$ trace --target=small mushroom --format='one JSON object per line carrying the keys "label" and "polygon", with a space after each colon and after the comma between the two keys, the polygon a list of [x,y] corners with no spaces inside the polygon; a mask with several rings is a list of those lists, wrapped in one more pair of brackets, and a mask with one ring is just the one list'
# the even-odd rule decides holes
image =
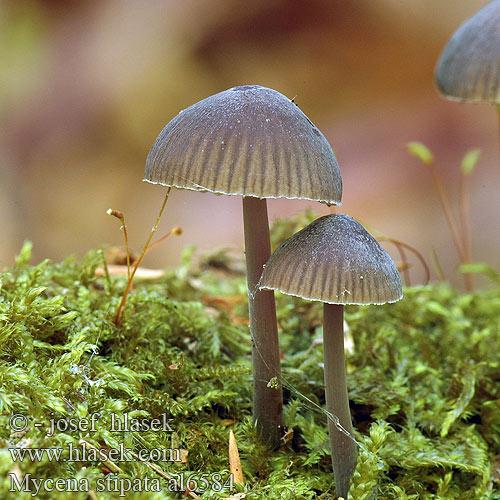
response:
{"label": "small mushroom", "polygon": [[462,24],[453,35],[443,51],[436,68],[435,77],[437,87],[441,94],[448,99],[476,103],[487,103],[496,105],[498,116],[500,120],[500,0],[493,0]]}
{"label": "small mushroom", "polygon": [[440,92],[447,98],[461,101],[500,104],[500,0],[493,0],[462,24],[455,32],[446,46],[439,60],[435,73],[436,83]]}
{"label": "small mushroom", "polygon": [[343,325],[343,304],[382,304],[399,300],[402,296],[402,283],[397,268],[388,254],[362,226],[349,216],[342,214],[334,214],[319,218],[302,230],[283,242],[275,251],[265,266],[260,282],[260,289],[281,291],[286,294],[324,303],[323,339],[325,390],[331,452],[337,496],[347,498],[350,480],[356,466],[357,451],[350,414],[346,380]]}
{"label": "small mushroom", "polygon": [[266,198],[308,199],[329,204],[340,204],[342,182],[336,158],[327,140],[295,103],[275,90],[255,85],[247,85],[232,88],[204,99],[181,112],[166,125],[152,146],[146,162],[145,180],[152,183],[199,191],[243,196],[243,211],[249,304],[250,327],[253,349],[254,416],[260,435],[274,447],[278,446],[282,422],[282,396],[280,360],[274,297],[272,292],[258,290],[257,284],[264,265],[270,255],[270,246]]}

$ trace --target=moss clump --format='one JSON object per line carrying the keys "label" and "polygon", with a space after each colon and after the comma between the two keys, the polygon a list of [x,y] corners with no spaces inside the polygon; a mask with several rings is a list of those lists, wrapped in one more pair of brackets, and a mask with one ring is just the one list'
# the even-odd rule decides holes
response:
{"label": "moss clump", "polygon": [[[146,478],[157,481],[163,489],[173,485],[160,471],[178,478],[205,474],[213,488],[196,493],[203,498],[290,499],[335,498],[329,453],[324,402],[321,338],[321,305],[277,294],[283,364],[286,433],[281,451],[271,453],[258,443],[251,419],[251,349],[246,318],[245,278],[221,252],[216,255],[217,267],[209,257],[202,268],[194,264],[191,249],[186,250],[181,265],[153,283],[137,283],[118,327],[112,321],[125,286],[123,277],[96,277],[95,268],[105,266],[102,251],[91,252],[81,261],[71,258],[60,264],[29,265],[30,247],[25,245],[13,268],[0,273],[0,474],[1,498],[32,498],[38,483],[30,481],[32,492],[10,492],[13,479],[75,478],[93,491],[44,491],[54,483],[43,484],[36,498],[119,498],[119,486],[147,490]],[[354,345],[347,353],[349,390],[360,458],[349,495],[353,499],[500,499],[499,457],[500,453],[500,289],[461,294],[445,285],[406,288],[403,301],[382,307],[347,306],[346,319]],[[143,450],[189,450],[179,464],[159,459],[148,464],[137,460],[71,460],[71,445],[75,449],[129,449],[136,454]],[[227,453],[229,428],[235,431],[247,485],[215,491],[230,475]],[[171,429],[112,431],[113,418],[162,419],[166,413]],[[60,429],[50,436],[51,419],[89,419],[96,414],[94,430]],[[125,498],[182,498],[184,493],[164,490],[160,491],[124,491]],[[282,239],[306,223],[311,215],[279,223],[272,232]],[[62,451],[59,457],[44,455],[14,459],[13,450],[51,448]],[[20,430],[22,420],[12,422],[14,414],[26,415],[28,427]]]}

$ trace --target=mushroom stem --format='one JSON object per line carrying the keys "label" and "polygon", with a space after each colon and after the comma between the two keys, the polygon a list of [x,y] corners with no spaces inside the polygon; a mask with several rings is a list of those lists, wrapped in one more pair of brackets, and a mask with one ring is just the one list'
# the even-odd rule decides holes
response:
{"label": "mushroom stem", "polygon": [[[326,406],[328,413],[328,420],[329,436],[336,491],[338,497],[347,498],[351,478],[356,466],[357,458],[357,446],[353,438],[353,429],[350,412],[346,380],[346,373],[344,351],[343,316],[343,305],[324,303],[323,343],[324,355],[324,367]],[[337,417],[340,425],[350,436],[340,430],[334,417]]]}
{"label": "mushroom stem", "polygon": [[253,386],[253,417],[260,435],[271,447],[277,448],[280,440],[280,428],[283,424],[282,417],[283,408],[279,346],[277,330],[276,310],[273,291],[258,290],[258,285],[263,268],[270,256],[270,241],[266,200],[252,197],[243,197],[243,210],[249,306],[250,330],[252,338]]}

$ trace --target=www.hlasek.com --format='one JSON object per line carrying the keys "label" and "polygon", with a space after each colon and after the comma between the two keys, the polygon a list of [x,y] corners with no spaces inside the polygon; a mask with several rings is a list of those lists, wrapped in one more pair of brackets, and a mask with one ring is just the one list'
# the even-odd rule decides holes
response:
{"label": "www.hlasek.com", "polygon": [[103,478],[98,478],[92,485],[88,478],[36,478],[27,473],[22,479],[13,473],[9,473],[10,479],[10,492],[29,492],[33,498],[41,492],[88,492],[92,490],[96,492],[115,492],[121,497],[125,497],[128,492],[158,492],[167,491],[172,492],[176,491],[181,492],[188,490],[201,494],[207,491],[219,492],[223,490],[234,491],[234,479],[231,473],[225,478],[219,473],[186,474],[182,473],[169,474],[170,478],[161,482],[159,478],[153,478],[147,477],[130,479],[125,477],[120,477],[116,474],[109,474]]}
{"label": "www.hlasek.com", "polygon": [[148,462],[183,462],[182,450],[173,448],[164,448],[140,449],[133,453],[120,442],[118,448],[105,449],[107,448],[91,448],[83,446],[79,447],[69,442],[66,448],[61,447],[43,448],[19,448],[9,447],[8,450],[13,462],[21,462],[26,459],[32,462],[41,462],[46,460],[56,462],[102,462],[108,460],[114,462],[133,462],[137,461]]}

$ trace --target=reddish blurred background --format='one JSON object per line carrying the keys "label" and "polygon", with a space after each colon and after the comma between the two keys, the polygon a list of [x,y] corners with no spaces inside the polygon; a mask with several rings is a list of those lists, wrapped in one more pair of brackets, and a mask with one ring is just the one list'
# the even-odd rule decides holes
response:
{"label": "reddish blurred background", "polygon": [[[351,0],[210,0],[180,0],[35,1],[1,0],[0,11],[0,267],[10,265],[24,238],[33,240],[35,258],[59,260],[72,253],[82,254],[92,247],[123,244],[118,221],[105,214],[109,206],[126,214],[132,247],[140,250],[161,206],[164,188],[141,182],[146,155],[157,134],[178,111],[207,96],[236,85],[255,83],[277,89],[294,100],[325,134],[337,154],[344,180],[343,211],[373,228],[416,247],[429,261],[433,249],[437,252],[448,278],[455,282],[458,260],[429,172],[404,150],[407,142],[417,140],[431,147],[456,208],[460,159],[469,148],[479,147],[483,154],[470,183],[475,258],[499,268],[500,218],[500,163],[497,116],[492,106],[458,104],[441,99],[434,87],[433,71],[441,50],[454,30],[486,2],[482,0]],[[177,263],[182,247],[193,242],[200,248],[226,246],[242,252],[241,198],[177,191],[170,197],[160,233],[175,225],[183,226],[184,234],[167,242],[147,256],[146,266],[160,267]],[[270,217],[288,216],[309,206],[320,214],[328,213],[328,207],[312,202],[280,200],[268,202]],[[415,263],[414,283],[423,278]]]}

